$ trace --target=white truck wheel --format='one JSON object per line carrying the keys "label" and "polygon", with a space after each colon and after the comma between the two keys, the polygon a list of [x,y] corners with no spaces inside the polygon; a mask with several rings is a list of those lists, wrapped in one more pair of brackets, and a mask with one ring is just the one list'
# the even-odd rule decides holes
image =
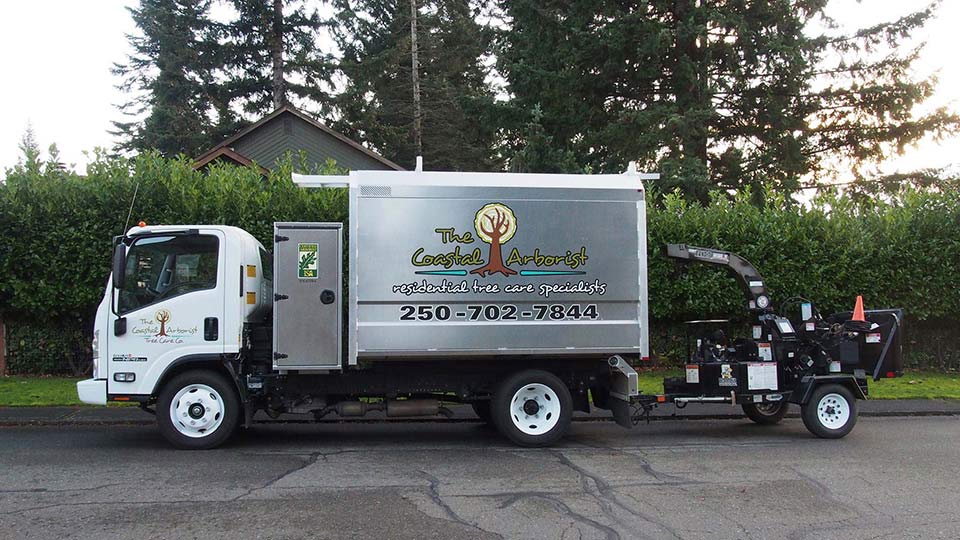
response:
{"label": "white truck wheel", "polygon": [[514,374],[506,379],[500,384],[491,401],[492,419],[498,430],[515,444],[532,447],[547,446],[557,442],[566,432],[570,426],[572,411],[572,400],[568,387],[558,378],[549,372],[538,370],[529,370]]}
{"label": "white truck wheel", "polygon": [[801,417],[808,430],[818,437],[834,439],[843,437],[849,433],[855,425],[857,420],[857,402],[850,390],[845,386],[834,384],[826,384],[816,388],[812,393],[808,402],[802,406]]}
{"label": "white truck wheel", "polygon": [[227,440],[237,428],[240,416],[240,407],[239,400],[231,382],[219,373],[206,370],[194,370],[177,375],[165,384],[161,390],[157,404],[157,419],[161,433],[173,446],[183,449],[208,449],[218,446]]}

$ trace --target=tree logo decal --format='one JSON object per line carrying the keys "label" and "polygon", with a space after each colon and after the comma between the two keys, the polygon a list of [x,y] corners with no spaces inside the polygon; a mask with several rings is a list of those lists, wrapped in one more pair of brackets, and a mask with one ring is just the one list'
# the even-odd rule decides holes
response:
{"label": "tree logo decal", "polygon": [[479,238],[486,243],[490,244],[488,262],[483,266],[470,271],[483,277],[497,273],[507,276],[518,274],[517,272],[504,265],[501,250],[501,246],[513,237],[517,229],[517,219],[513,211],[507,206],[501,203],[491,203],[484,206],[475,214],[474,226]]}
{"label": "tree logo decal", "polygon": [[319,245],[316,243],[298,243],[298,257],[297,261],[298,275],[299,279],[318,279],[318,249]]}
{"label": "tree logo decal", "polygon": [[[491,202],[481,207],[473,216],[472,230],[458,231],[455,226],[443,226],[434,228],[440,244],[444,247],[439,250],[423,245],[416,245],[410,259],[416,275],[431,276],[467,276],[471,274],[486,278],[499,274],[505,277],[540,277],[586,275],[584,268],[589,258],[586,245],[560,250],[537,243],[532,246],[532,251],[525,251],[525,246],[514,246],[504,251],[503,246],[517,234],[518,222],[517,214],[512,208],[501,202]],[[530,239],[524,238],[524,245],[537,241],[536,237]],[[485,260],[483,244],[489,244]],[[539,231],[527,227],[526,234]],[[394,292],[401,290],[403,286],[396,286]],[[468,286],[466,279],[459,285]],[[423,287],[427,287],[426,281],[422,281]],[[471,214],[465,212],[464,219]]]}
{"label": "tree logo decal", "polygon": [[159,332],[155,335],[158,337],[164,336],[168,336],[166,329],[166,323],[170,321],[171,317],[170,311],[165,309],[161,309],[156,312],[155,317],[156,321],[160,323]]}

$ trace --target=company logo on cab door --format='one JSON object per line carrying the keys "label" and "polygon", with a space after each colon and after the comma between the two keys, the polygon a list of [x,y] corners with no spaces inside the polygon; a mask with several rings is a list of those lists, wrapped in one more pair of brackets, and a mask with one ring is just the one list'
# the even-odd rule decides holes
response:
{"label": "company logo on cab door", "polygon": [[169,309],[160,309],[155,312],[152,318],[141,317],[135,320],[135,324],[131,331],[133,335],[143,338],[146,343],[163,344],[178,344],[183,343],[185,338],[198,334],[198,326],[189,327],[172,324],[173,315]]}
{"label": "company logo on cab door", "polygon": [[[447,250],[429,250],[424,247],[417,248],[410,259],[414,267],[440,267],[444,269],[428,269],[414,271],[419,275],[464,276],[471,274],[487,277],[497,274],[504,276],[550,276],[585,275],[585,271],[579,269],[585,265],[588,259],[585,246],[566,251],[563,255],[545,254],[538,247],[531,253],[521,253],[518,248],[513,248],[504,260],[503,247],[518,233],[519,221],[513,210],[504,203],[492,202],[481,207],[474,215],[473,224],[474,231],[458,232],[455,227],[437,228],[433,231],[438,234],[440,242]],[[473,247],[477,239],[489,245],[485,259],[482,247]],[[515,268],[531,265],[535,268],[519,269]],[[552,267],[566,267],[563,271]],[[455,268],[477,266],[476,268]]]}

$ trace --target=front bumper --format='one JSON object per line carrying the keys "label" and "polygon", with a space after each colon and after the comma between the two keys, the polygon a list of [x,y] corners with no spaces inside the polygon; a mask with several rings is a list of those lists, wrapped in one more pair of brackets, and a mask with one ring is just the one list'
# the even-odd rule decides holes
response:
{"label": "front bumper", "polygon": [[84,403],[98,405],[107,405],[107,381],[104,379],[88,379],[77,382],[77,389],[79,400]]}

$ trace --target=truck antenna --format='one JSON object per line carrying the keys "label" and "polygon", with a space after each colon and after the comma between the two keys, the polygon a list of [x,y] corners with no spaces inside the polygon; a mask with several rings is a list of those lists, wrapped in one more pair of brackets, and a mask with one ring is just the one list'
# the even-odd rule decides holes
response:
{"label": "truck antenna", "polygon": [[135,186],[135,191],[133,195],[124,226],[121,232],[121,235],[125,235],[129,222],[136,199],[139,187],[140,180],[138,180]]}

